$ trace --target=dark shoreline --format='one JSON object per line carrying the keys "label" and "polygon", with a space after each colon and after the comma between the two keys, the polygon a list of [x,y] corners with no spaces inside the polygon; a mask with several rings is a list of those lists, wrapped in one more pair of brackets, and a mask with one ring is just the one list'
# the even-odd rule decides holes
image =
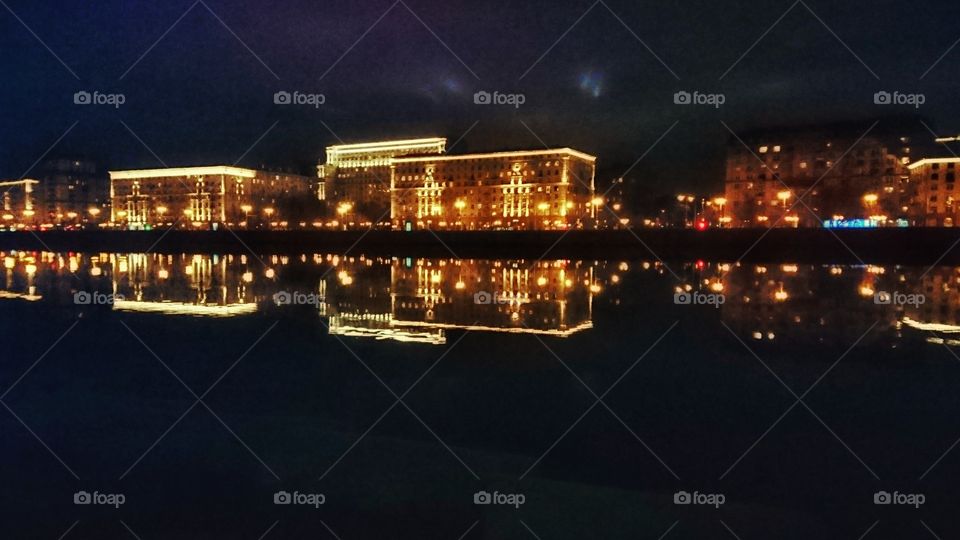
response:
{"label": "dark shoreline", "polygon": [[928,228],[891,228],[864,230],[788,229],[733,229],[704,231],[669,229],[648,229],[632,231],[494,232],[290,231],[82,231],[0,232],[0,249],[34,251],[197,253],[247,253],[252,251],[258,254],[348,253],[373,255],[472,258],[567,259],[660,259],[674,261],[692,260],[762,262],[779,261],[846,264],[960,264],[960,229]]}

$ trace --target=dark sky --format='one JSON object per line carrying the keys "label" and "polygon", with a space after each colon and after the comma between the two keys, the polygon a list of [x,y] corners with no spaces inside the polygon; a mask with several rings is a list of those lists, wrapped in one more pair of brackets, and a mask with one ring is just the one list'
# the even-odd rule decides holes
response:
{"label": "dark sky", "polygon": [[[50,151],[50,156],[85,154],[99,157],[112,169],[168,165],[232,163],[245,154],[241,165],[308,165],[318,160],[327,144],[396,137],[442,135],[454,142],[476,123],[454,152],[522,147],[571,146],[598,155],[601,176],[620,175],[676,122],[675,126],[630,174],[653,191],[710,190],[721,182],[723,150],[731,129],[919,112],[942,131],[960,131],[960,46],[946,54],[933,69],[928,70],[960,37],[958,2],[830,1],[821,0],[728,2],[711,0],[648,1],[446,0],[278,0],[274,1],[186,0],[99,0],[95,2],[3,0],[10,9],[0,9],[0,65],[4,83],[0,96],[0,177],[18,177],[76,122],[76,126]],[[273,94],[280,90],[325,94],[322,107],[274,105]],[[880,90],[925,94],[922,107],[874,105],[873,94]],[[673,104],[677,90],[725,94],[721,108]],[[477,90],[525,94],[522,107],[474,105]],[[74,92],[122,93],[127,101],[120,107],[73,104]],[[364,38],[356,42],[390,7],[394,6]],[[762,36],[758,44],[730,68]]]}

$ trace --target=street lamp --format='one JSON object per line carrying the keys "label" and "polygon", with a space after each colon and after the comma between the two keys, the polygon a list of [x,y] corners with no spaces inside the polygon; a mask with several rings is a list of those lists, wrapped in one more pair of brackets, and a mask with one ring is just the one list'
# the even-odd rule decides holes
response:
{"label": "street lamp", "polygon": [[725,214],[724,216],[725,205],[727,204],[727,199],[724,197],[716,197],[713,201],[713,203],[719,206],[720,210],[720,216],[719,225],[722,229],[723,226]]}
{"label": "street lamp", "polygon": [[245,204],[240,207],[244,214],[244,226],[249,228],[249,215],[253,208],[251,204]]}
{"label": "street lamp", "polygon": [[458,221],[462,227],[462,212],[466,205],[465,201],[461,199],[457,199],[454,204],[454,206],[458,211]]}

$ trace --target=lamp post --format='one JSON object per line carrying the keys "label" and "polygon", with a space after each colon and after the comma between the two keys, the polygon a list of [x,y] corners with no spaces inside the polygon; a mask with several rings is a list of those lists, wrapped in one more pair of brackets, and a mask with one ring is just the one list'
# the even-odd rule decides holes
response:
{"label": "lamp post", "polygon": [[684,205],[684,221],[683,225],[685,229],[690,221],[691,205],[695,200],[695,196],[691,195],[679,194],[677,197],[678,202]]}
{"label": "lamp post", "polygon": [[462,219],[462,212],[466,205],[465,201],[461,199],[457,199],[454,204],[455,207],[458,211],[458,223],[463,228]]}
{"label": "lamp post", "polygon": [[863,196],[863,200],[865,204],[866,208],[866,217],[868,218],[874,213],[873,210],[879,198],[877,194],[873,193],[868,193]]}
{"label": "lamp post", "polygon": [[244,214],[244,227],[249,228],[249,215],[253,208],[251,204],[245,204],[240,207]]}
{"label": "lamp post", "polygon": [[713,199],[713,203],[720,207],[720,212],[719,227],[722,228],[723,226],[725,214],[725,206],[727,203],[727,199],[724,197],[717,197]]}

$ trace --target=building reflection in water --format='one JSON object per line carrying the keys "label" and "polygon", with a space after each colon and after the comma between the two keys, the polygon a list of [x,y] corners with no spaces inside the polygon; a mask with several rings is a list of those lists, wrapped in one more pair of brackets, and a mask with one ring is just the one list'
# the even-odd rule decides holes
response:
{"label": "building reflection in water", "polygon": [[[438,344],[446,343],[446,332],[452,329],[540,334],[564,337],[592,327],[592,297],[603,289],[595,274],[607,264],[566,261],[503,261],[436,259],[346,257],[331,255],[273,256],[262,258],[240,255],[99,254],[12,252],[2,254],[6,273],[0,285],[0,298],[35,300],[82,309],[97,308],[126,312],[215,317],[230,317],[260,312],[311,311],[323,318],[331,335]],[[93,295],[79,301],[77,294]]]}
{"label": "building reflection in water", "polygon": [[[698,263],[672,266],[685,280],[678,284],[662,264],[616,262],[430,259],[324,255],[274,256],[167,254],[56,253],[1,251],[0,300],[37,302],[79,310],[96,309],[197,317],[233,317],[262,313],[291,314],[319,318],[332,335],[433,344],[446,344],[449,330],[518,333],[566,337],[593,327],[595,297],[604,295],[616,311],[622,284],[645,273],[655,273],[640,294],[652,297],[662,293],[662,302],[651,302],[649,310],[681,309],[670,302],[672,294],[693,291],[725,295],[719,310],[700,305],[703,314],[718,313],[719,319],[745,340],[782,343],[822,343],[853,344],[876,322],[876,330],[863,338],[868,343],[896,346],[912,334],[933,343],[960,345],[960,268],[936,268],[778,264],[759,265]],[[658,317],[661,313],[645,313],[643,317]],[[81,293],[94,295],[78,302]]]}

